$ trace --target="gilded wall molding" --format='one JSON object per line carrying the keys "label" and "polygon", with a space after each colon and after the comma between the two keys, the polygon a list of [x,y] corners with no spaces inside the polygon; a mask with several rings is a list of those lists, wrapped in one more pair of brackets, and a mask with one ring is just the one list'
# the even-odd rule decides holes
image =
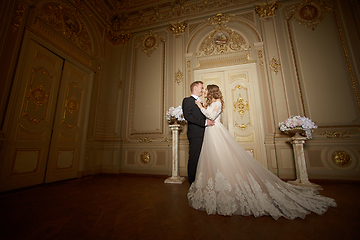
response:
{"label": "gilded wall molding", "polygon": [[258,14],[259,18],[268,18],[274,16],[275,16],[275,10],[278,9],[279,6],[278,1],[272,2],[274,3],[268,4],[266,1],[263,6],[257,5],[255,5],[255,12]]}
{"label": "gilded wall molding", "polygon": [[175,74],[175,82],[179,85],[183,80],[184,75],[183,72],[179,71],[181,70],[179,68],[178,70]]}
{"label": "gilded wall molding", "polygon": [[[129,135],[130,136],[134,137],[134,135],[163,134],[163,130],[165,116],[164,118],[165,110],[165,73],[166,51],[166,43],[164,33],[154,33],[150,30],[148,34],[135,39],[134,54],[132,70],[131,94],[130,107]],[[162,66],[162,84],[161,88],[162,100],[161,112],[162,110],[161,125],[161,132],[133,132],[133,128],[134,108],[135,80],[136,66],[137,58],[136,60],[138,48],[140,48],[149,58],[153,52],[158,48],[159,43],[163,43]],[[155,129],[158,130],[160,129]]]}
{"label": "gilded wall molding", "polygon": [[106,32],[106,37],[109,42],[116,46],[117,45],[124,44],[128,44],[128,43],[130,39],[130,34],[128,33],[114,33],[109,29],[107,29]]}
{"label": "gilded wall molding", "polygon": [[88,31],[85,26],[84,22],[81,15],[76,8],[71,5],[66,5],[59,3],[51,2],[47,2],[41,6],[37,6],[35,9],[36,18],[41,20],[50,26],[54,30],[61,35],[85,52],[91,56],[94,56],[93,49],[93,45]]}
{"label": "gilded wall molding", "polygon": [[222,14],[220,13],[204,21],[202,26],[197,29],[196,31],[191,37],[189,41],[187,46],[186,53],[189,53],[189,50],[193,40],[196,35],[202,30],[210,26],[217,25],[221,26],[223,23],[232,22],[236,22],[241,24],[245,26],[250,29],[251,33],[252,31],[259,42],[263,42],[262,41],[261,37],[258,31],[251,25],[247,22],[239,18],[233,14]]}
{"label": "gilded wall molding", "polygon": [[153,52],[158,48],[159,42],[165,42],[165,38],[163,36],[156,33],[154,33],[150,30],[148,34],[145,36],[140,38],[139,42],[137,44],[138,47],[140,45],[142,51],[149,57],[150,57]]}
{"label": "gilded wall molding", "polygon": [[349,166],[352,162],[352,158],[350,154],[349,153],[345,151],[339,150],[340,151],[335,151],[332,155],[332,160],[334,164],[340,167],[345,167]]}
{"label": "gilded wall molding", "polygon": [[298,23],[307,27],[313,30],[315,30],[315,29],[320,22],[324,19],[326,11],[326,6],[322,0],[303,0],[301,3],[291,7],[289,10],[290,10],[288,14],[293,14]]}
{"label": "gilded wall molding", "polygon": [[278,74],[280,67],[281,69],[281,65],[278,60],[278,59],[275,58],[275,56],[271,59],[271,63],[269,65],[271,69],[273,69],[274,72],[277,76],[277,72]]}
{"label": "gilded wall molding", "polygon": [[339,131],[329,132],[327,131],[323,133],[319,133],[319,135],[324,135],[328,138],[349,138],[349,136],[346,136],[352,133],[345,131]]}
{"label": "gilded wall molding", "polygon": [[[352,68],[349,57],[341,27],[337,16],[337,12],[331,7],[327,5],[322,6],[323,1],[320,2],[315,0],[303,0],[303,2],[296,6],[289,7],[286,11],[287,11],[286,23],[287,27],[288,34],[290,41],[291,49],[295,70],[298,88],[301,101],[301,105],[302,111],[304,116],[307,116],[304,101],[303,90],[302,90],[297,61],[296,60],[296,56],[294,46],[294,42],[290,26],[290,22],[292,18],[295,14],[295,9],[301,9],[300,6],[306,7],[305,3],[320,4],[321,8],[319,9],[325,9],[333,14],[336,25],[341,43],[342,48],[350,77],[351,83],[357,104],[359,112],[360,112],[360,98],[358,89],[356,83]],[[348,127],[347,125],[343,127]]]}
{"label": "gilded wall molding", "polygon": [[169,27],[173,34],[173,35],[177,35],[183,33],[184,33],[188,23],[187,24],[187,20],[184,21],[180,23],[180,21],[179,21],[175,24],[171,24],[171,22]]}
{"label": "gilded wall molding", "polygon": [[18,30],[20,26],[23,19],[23,15],[24,13],[25,7],[20,4],[17,4],[15,8],[15,12],[13,16],[12,26],[13,32],[14,33]]}

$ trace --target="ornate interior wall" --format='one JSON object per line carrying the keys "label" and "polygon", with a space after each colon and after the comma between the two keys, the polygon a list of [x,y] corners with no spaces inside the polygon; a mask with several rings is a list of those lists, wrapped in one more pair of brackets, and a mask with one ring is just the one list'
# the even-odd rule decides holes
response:
{"label": "ornate interior wall", "polygon": [[[78,168],[79,176],[104,172],[118,173],[171,174],[171,134],[164,115],[169,107],[181,105],[182,99],[190,94],[189,85],[196,77],[196,71],[255,64],[258,98],[259,132],[264,156],[262,162],[269,170],[283,178],[295,178],[293,151],[286,135],[280,132],[277,124],[292,115],[304,115],[316,122],[319,127],[305,145],[306,160],[310,179],[332,179],[359,180],[360,148],[359,143],[360,111],[358,62],[360,57],[358,15],[359,5],[358,1],[319,0],[287,1],[226,1],[222,2],[194,1],[155,4],[147,0],[142,7],[132,2],[86,0],[40,0],[26,1],[19,0],[1,3],[1,35],[0,47],[2,81],[0,86],[1,96],[0,115],[1,119],[1,153],[3,167],[6,146],[11,138],[9,134],[15,106],[10,104],[16,70],[24,34],[30,34],[43,46],[63,58],[93,73],[89,111],[85,117],[86,137],[82,140],[83,148]],[[181,175],[186,175],[187,149],[186,126],[180,135],[179,157]],[[236,124],[229,117],[224,119],[226,125]],[[215,45],[215,40],[224,42]]]}

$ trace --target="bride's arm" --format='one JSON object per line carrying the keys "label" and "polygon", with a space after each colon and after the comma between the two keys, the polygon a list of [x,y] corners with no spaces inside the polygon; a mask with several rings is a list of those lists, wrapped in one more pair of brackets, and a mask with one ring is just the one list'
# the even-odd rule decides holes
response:
{"label": "bride's arm", "polygon": [[206,109],[203,107],[200,108],[202,113],[209,119],[214,120],[218,117],[221,112],[221,102],[218,101],[213,103]]}

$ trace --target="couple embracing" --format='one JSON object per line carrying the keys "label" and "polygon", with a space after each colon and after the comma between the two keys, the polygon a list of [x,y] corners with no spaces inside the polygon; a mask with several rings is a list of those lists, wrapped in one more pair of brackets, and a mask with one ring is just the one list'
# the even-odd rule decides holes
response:
{"label": "couple embracing", "polygon": [[[303,218],[311,212],[323,214],[329,206],[336,206],[335,200],[318,194],[317,190],[291,185],[281,180],[265,168],[239,145],[221,122],[221,113],[224,107],[224,103],[222,93],[217,85],[208,85],[205,90],[201,81],[191,83],[190,89],[192,95],[184,99],[182,105],[184,117],[188,123],[187,133],[189,144],[188,177],[190,188],[187,195],[190,206],[196,209],[205,211],[209,214],[255,216],[255,217],[269,215],[275,219],[282,217],[289,219]],[[200,98],[204,92],[206,103],[201,103]]]}

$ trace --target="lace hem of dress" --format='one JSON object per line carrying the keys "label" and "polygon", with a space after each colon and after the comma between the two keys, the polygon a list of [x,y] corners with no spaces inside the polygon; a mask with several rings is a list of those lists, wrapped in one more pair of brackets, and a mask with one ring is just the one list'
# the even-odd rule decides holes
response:
{"label": "lace hem of dress", "polygon": [[235,215],[241,215],[246,216],[253,215],[256,217],[269,215],[276,219],[280,217],[284,217],[288,219],[294,219],[298,217],[303,218],[311,212],[322,214],[327,211],[328,206],[337,206],[334,200],[317,194],[312,190],[297,187],[281,181],[272,183],[263,179],[260,185],[249,172],[244,180],[238,172],[236,175],[236,183],[232,186],[227,180],[223,173],[217,170],[214,180],[212,177],[204,181],[202,172],[198,175],[196,181],[192,184],[188,193],[188,198],[190,206],[199,210],[204,210],[209,214],[216,214],[228,216]]}

